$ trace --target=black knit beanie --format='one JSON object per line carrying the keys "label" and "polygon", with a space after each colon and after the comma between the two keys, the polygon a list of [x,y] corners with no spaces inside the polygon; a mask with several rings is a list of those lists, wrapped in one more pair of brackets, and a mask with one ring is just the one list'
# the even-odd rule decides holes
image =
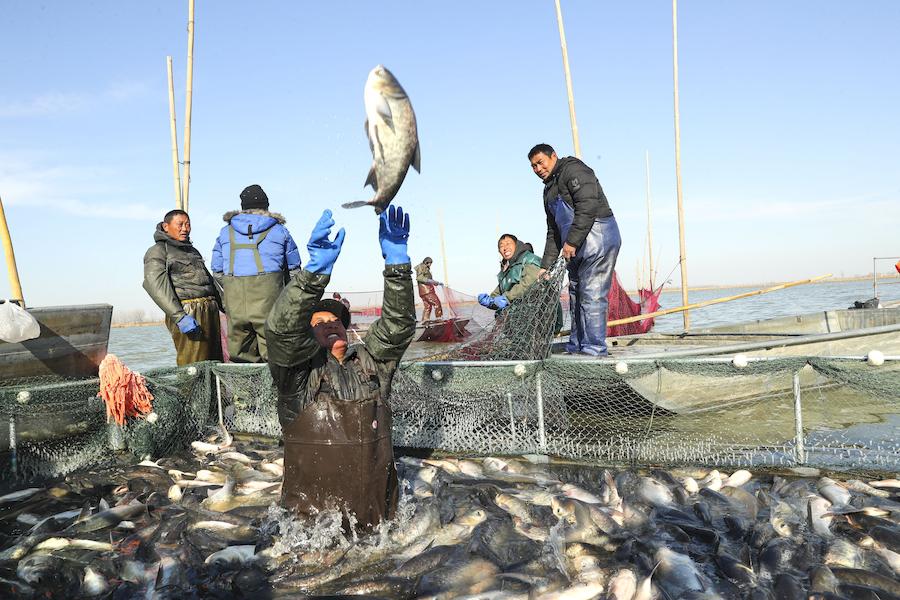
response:
{"label": "black knit beanie", "polygon": [[259,185],[254,184],[245,188],[240,195],[242,210],[257,209],[268,209],[269,205],[268,198],[264,191]]}

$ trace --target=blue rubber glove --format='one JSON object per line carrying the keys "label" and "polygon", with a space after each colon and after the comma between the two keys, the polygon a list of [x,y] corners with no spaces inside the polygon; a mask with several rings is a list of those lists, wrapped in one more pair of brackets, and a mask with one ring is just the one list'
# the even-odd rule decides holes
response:
{"label": "blue rubber glove", "polygon": [[333,241],[329,239],[331,233],[331,229],[335,224],[331,211],[326,209],[314,228],[307,245],[310,258],[305,269],[313,273],[330,275],[341,250],[345,235],[345,231],[342,227],[337,233]]}
{"label": "blue rubber glove", "polygon": [[478,300],[479,304],[485,307],[490,307],[493,301],[490,295],[486,293],[478,294]]}
{"label": "blue rubber glove", "polygon": [[410,228],[409,214],[404,214],[403,208],[392,206],[379,216],[379,240],[386,265],[395,265],[409,263],[410,259],[407,252],[407,245]]}
{"label": "blue rubber glove", "polygon": [[194,318],[190,315],[186,315],[177,322],[178,329],[185,335],[192,333],[201,329],[199,325]]}
{"label": "blue rubber glove", "polygon": [[493,298],[493,303],[497,310],[501,310],[509,306],[509,301],[504,295],[500,295]]}

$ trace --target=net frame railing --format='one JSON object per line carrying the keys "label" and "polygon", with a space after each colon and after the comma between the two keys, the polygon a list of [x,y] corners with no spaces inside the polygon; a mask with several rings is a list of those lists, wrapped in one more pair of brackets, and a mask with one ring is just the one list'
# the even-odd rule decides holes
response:
{"label": "net frame railing", "polygon": [[[693,464],[734,466],[812,466],[849,471],[900,471],[900,356],[887,356],[882,366],[867,366],[865,357],[748,357],[741,367],[729,356],[667,359],[564,359],[489,361],[422,361],[401,363],[392,385],[393,441],[395,446],[432,449],[466,455],[539,454],[606,464]],[[138,419],[119,431],[105,422],[96,379],[40,385],[23,382],[0,387],[0,442],[6,433],[14,462],[11,475],[19,480],[61,475],[110,460],[114,451],[126,448],[138,458],[159,458],[183,449],[219,422],[231,431],[280,437],[276,394],[266,365],[199,363],[188,367],[150,370],[144,374],[160,400],[155,407],[161,417],[154,425]],[[698,381],[705,388],[745,381],[757,394],[674,414],[653,397],[653,382],[661,382],[660,398],[665,397],[667,380]],[[47,414],[70,414],[83,410],[90,427],[69,439],[22,442],[21,425]],[[879,439],[860,440],[844,432],[882,428]],[[773,414],[767,422],[744,424],[746,411],[769,412]],[[852,391],[850,404],[834,395]],[[856,415],[853,401],[863,408]]]}

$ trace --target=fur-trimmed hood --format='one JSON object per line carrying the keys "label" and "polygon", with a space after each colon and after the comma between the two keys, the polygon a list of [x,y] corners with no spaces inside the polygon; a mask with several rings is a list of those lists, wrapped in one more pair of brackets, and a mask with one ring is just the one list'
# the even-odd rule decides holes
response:
{"label": "fur-trimmed hood", "polygon": [[245,210],[231,211],[222,217],[236,232],[249,236],[266,231],[277,225],[282,225],[286,222],[283,216],[277,213],[273,213],[263,209],[249,209]]}
{"label": "fur-trimmed hood", "polygon": [[226,212],[223,216],[223,220],[230,223],[234,217],[240,214],[267,216],[273,218],[278,223],[283,225],[286,223],[286,219],[281,214],[262,209],[250,209],[246,210],[234,210]]}

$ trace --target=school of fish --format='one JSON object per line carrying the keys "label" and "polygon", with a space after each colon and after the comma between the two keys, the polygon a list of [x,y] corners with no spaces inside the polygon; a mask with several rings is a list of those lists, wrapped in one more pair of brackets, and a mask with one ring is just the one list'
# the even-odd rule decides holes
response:
{"label": "school of fish", "polygon": [[397,464],[405,487],[396,518],[366,536],[341,530],[346,515],[330,510],[300,521],[277,506],[284,471],[281,452],[274,440],[236,436],[223,432],[192,445],[193,452],[157,460],[78,472],[42,487],[28,487],[0,494],[0,598],[462,598],[488,600],[618,600],[746,598],[900,599],[900,479],[838,481],[809,469],[786,475],[703,469],[617,470],[541,462],[540,457],[462,459],[400,457]]}

